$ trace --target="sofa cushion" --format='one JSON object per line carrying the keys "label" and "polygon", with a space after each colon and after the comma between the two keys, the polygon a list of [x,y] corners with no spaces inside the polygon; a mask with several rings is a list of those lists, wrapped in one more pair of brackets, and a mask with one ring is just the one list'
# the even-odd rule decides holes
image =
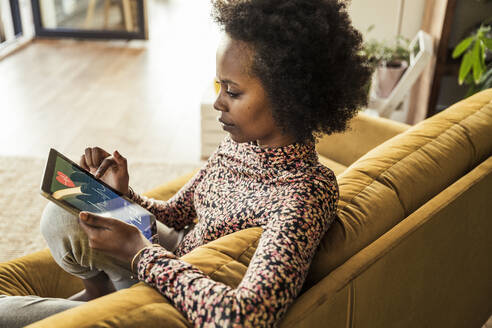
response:
{"label": "sofa cushion", "polygon": [[360,250],[372,242],[426,202],[491,155],[492,151],[492,89],[488,89],[456,104],[442,112],[414,126],[403,133],[387,141],[369,152],[354,163],[338,177],[340,196],[337,217],[326,234],[314,259],[305,286],[307,288],[317,282]]}
{"label": "sofa cushion", "polygon": [[184,255],[181,259],[197,267],[203,272],[215,280],[223,283],[234,288],[240,283],[249,265],[250,261],[254,254],[263,231],[260,227],[244,229],[225,236],[196,248],[189,253]]}

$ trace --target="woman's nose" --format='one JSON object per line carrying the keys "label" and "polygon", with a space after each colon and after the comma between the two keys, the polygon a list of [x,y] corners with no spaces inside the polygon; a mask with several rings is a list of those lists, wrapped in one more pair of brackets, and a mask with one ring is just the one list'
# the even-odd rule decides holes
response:
{"label": "woman's nose", "polygon": [[214,109],[218,111],[226,111],[226,106],[222,103],[221,98],[221,94],[219,93],[213,105]]}

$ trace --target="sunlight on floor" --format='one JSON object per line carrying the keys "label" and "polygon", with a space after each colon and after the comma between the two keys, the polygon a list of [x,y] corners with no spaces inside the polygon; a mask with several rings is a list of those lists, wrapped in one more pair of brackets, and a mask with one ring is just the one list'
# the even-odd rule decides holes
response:
{"label": "sunlight on floor", "polygon": [[45,157],[50,146],[74,156],[79,155],[85,147],[97,145],[124,151],[128,156],[156,161],[177,161],[196,162],[199,158],[200,101],[203,93],[215,76],[215,51],[220,35],[220,31],[210,16],[210,1],[162,0],[148,0],[149,40],[132,42],[83,41],[68,39],[43,40],[37,41],[0,62],[0,116],[0,155],[11,155]]}

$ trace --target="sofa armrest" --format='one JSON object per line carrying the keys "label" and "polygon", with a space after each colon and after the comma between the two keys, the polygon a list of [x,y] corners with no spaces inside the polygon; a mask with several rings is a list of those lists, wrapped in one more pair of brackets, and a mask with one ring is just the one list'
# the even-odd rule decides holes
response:
{"label": "sofa armrest", "polygon": [[316,146],[317,151],[319,154],[346,166],[350,166],[354,162],[366,153],[380,144],[408,129],[410,125],[384,118],[376,117],[371,116],[360,111],[349,123],[349,128],[344,132],[325,136],[319,140]]}
{"label": "sofa armrest", "polygon": [[0,263],[0,294],[6,295],[17,296],[37,295],[43,297],[66,298],[78,292],[84,288],[80,279],[66,272],[58,266],[51,255],[48,248],[7,262]]}

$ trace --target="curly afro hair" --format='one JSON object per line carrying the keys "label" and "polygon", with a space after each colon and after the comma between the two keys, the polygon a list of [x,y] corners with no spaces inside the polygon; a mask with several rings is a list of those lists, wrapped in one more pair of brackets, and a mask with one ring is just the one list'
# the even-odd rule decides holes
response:
{"label": "curly afro hair", "polygon": [[261,82],[272,104],[272,114],[275,121],[283,132],[294,137],[301,142],[327,134],[344,131],[347,127],[347,123],[357,112],[360,107],[367,105],[367,93],[366,88],[372,73],[367,58],[360,53],[363,39],[361,33],[353,27],[346,9],[347,3],[341,0],[212,0],[212,15],[215,21],[234,39],[246,42],[252,46],[254,53],[250,70]]}

